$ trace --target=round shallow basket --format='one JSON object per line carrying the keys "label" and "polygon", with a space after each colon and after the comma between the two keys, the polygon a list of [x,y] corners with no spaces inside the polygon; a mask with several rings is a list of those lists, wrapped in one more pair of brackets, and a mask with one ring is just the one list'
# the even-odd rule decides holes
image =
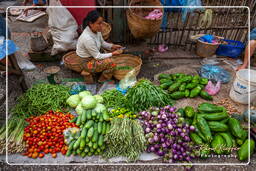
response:
{"label": "round shallow basket", "polygon": [[66,67],[74,71],[81,73],[81,72],[83,69],[82,65],[82,61],[78,55],[77,55],[75,51],[72,51],[68,53],[63,56],[63,60],[65,67]]}
{"label": "round shallow basket", "polygon": [[[162,21],[162,18],[157,20],[152,20],[144,18],[146,16],[152,11],[155,9],[149,8],[129,8],[126,12],[128,24],[130,30],[132,34],[135,38],[152,38],[155,34],[159,32]],[[159,0],[131,0],[130,2],[130,6],[162,6],[162,5]],[[163,8],[159,9],[163,12]]]}
{"label": "round shallow basket", "polygon": [[202,40],[197,39],[197,47],[196,52],[198,56],[203,57],[210,57],[214,55],[216,51],[219,46],[219,44],[213,44],[201,41]]}
{"label": "round shallow basket", "polygon": [[122,69],[120,70],[116,69],[113,76],[118,80],[122,80],[128,72],[129,72],[134,69],[135,69],[136,77],[139,73],[141,68],[142,62],[142,61],[140,57],[129,54],[122,54],[115,57],[113,57],[113,60],[117,66],[118,67],[122,67],[129,66],[133,68],[131,69]]}
{"label": "round shallow basket", "polygon": [[104,40],[107,40],[109,38],[111,30],[112,30],[110,24],[109,24],[105,22],[103,22],[102,35]]}

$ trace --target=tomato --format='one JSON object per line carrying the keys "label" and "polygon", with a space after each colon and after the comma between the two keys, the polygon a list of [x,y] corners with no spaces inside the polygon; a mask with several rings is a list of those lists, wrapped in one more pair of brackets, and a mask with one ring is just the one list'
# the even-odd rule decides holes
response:
{"label": "tomato", "polygon": [[48,154],[50,152],[48,151],[50,150],[46,149],[45,148],[44,153]]}
{"label": "tomato", "polygon": [[44,153],[40,153],[39,156],[39,158],[43,158],[44,157]]}
{"label": "tomato", "polygon": [[54,152],[52,155],[53,158],[56,158],[57,156],[56,152],[55,154]]}
{"label": "tomato", "polygon": [[38,153],[36,152],[35,151],[32,155],[32,159],[33,157],[34,159],[38,157]]}

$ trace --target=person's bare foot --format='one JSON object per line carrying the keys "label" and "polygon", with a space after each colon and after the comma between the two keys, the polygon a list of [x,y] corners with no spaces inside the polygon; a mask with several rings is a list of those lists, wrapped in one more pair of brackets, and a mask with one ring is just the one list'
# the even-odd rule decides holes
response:
{"label": "person's bare foot", "polygon": [[235,71],[238,71],[242,69],[246,69],[248,67],[245,65],[241,65],[235,69],[237,70]]}

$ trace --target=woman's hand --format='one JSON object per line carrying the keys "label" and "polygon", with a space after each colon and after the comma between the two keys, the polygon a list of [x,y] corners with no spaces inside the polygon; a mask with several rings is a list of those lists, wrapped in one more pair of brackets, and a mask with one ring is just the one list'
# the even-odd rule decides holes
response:
{"label": "woman's hand", "polygon": [[117,50],[123,47],[120,45],[114,45],[116,44],[112,45],[111,50]]}
{"label": "woman's hand", "polygon": [[123,50],[117,50],[111,53],[113,54],[111,55],[115,56],[119,55],[123,53]]}

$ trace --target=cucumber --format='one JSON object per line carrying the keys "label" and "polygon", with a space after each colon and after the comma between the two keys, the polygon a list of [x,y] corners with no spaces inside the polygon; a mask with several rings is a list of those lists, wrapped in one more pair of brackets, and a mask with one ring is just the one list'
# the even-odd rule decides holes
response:
{"label": "cucumber", "polygon": [[88,129],[92,127],[94,123],[94,121],[92,120],[88,120],[90,121],[87,121],[84,127]]}
{"label": "cucumber", "polygon": [[89,120],[93,119],[92,118],[92,111],[91,110],[87,110],[87,114],[86,118]]}
{"label": "cucumber", "polygon": [[87,136],[90,140],[91,139],[93,135],[94,131],[94,128],[92,126],[88,131]]}
{"label": "cucumber", "polygon": [[73,146],[76,141],[77,140],[73,140],[69,143],[68,148],[68,149],[72,150],[73,148]]}
{"label": "cucumber", "polygon": [[85,147],[84,150],[85,153],[88,153],[89,152],[89,148],[87,147]]}
{"label": "cucumber", "polygon": [[82,114],[81,122],[84,123],[85,123],[86,119],[86,115],[87,115],[85,110]]}
{"label": "cucumber", "polygon": [[225,141],[225,142],[227,149],[226,151],[228,154],[231,153],[233,145],[232,137],[227,133],[219,133]]}
{"label": "cucumber", "polygon": [[198,135],[195,133],[190,133],[190,137],[195,144],[199,145],[203,144],[203,142],[199,135]]}
{"label": "cucumber", "polygon": [[198,125],[194,124],[192,125],[196,128],[196,132],[199,136],[204,142],[207,142],[206,138],[204,136],[197,126]]}
{"label": "cucumber", "polygon": [[99,122],[98,125],[98,129],[97,129],[99,134],[101,134],[102,130],[102,122]]}
{"label": "cucumber", "polygon": [[215,121],[212,121],[208,122],[209,127],[211,131],[218,132],[224,132],[228,130],[228,126],[225,124]]}
{"label": "cucumber", "polygon": [[108,123],[106,123],[106,134],[109,132],[110,128],[110,124]]}
{"label": "cucumber", "polygon": [[219,155],[222,154],[223,154],[224,151],[223,148],[226,148],[226,144],[224,143],[226,143],[224,139],[223,139],[221,135],[217,134],[217,135],[213,137],[213,139],[211,143],[211,147],[212,147],[214,152]]}
{"label": "cucumber", "polygon": [[87,144],[88,143],[89,143],[90,140],[87,136],[85,140]]}
{"label": "cucumber", "polygon": [[200,116],[209,121],[217,121],[225,119],[229,116],[228,115],[226,112],[221,112],[223,113],[218,113],[204,114],[199,114]]}
{"label": "cucumber", "polygon": [[[90,148],[90,152],[93,153],[94,153],[95,150],[93,149],[95,148]],[[93,147],[93,143],[92,146]]]}
{"label": "cucumber", "polygon": [[67,154],[66,152],[66,156],[68,156],[69,157],[72,153],[72,149],[68,149]]}
{"label": "cucumber", "polygon": [[212,137],[210,129],[205,119],[199,116],[197,116],[197,125],[199,129],[202,133],[206,139],[209,144],[212,140]]}
{"label": "cucumber", "polygon": [[93,144],[93,148],[95,151],[98,147],[98,144],[96,143]]}
{"label": "cucumber", "polygon": [[102,122],[104,121],[103,117],[103,113],[102,115],[101,113],[99,121]]}
{"label": "cucumber", "polygon": [[85,139],[86,138],[81,138],[80,146],[80,150],[83,150],[86,144]]}
{"label": "cucumber", "polygon": [[79,148],[76,150],[76,152],[79,156],[82,152]]}
{"label": "cucumber", "polygon": [[106,121],[110,120],[109,119],[109,117],[106,111],[104,111],[103,114],[103,119]]}
{"label": "cucumber", "polygon": [[76,125],[78,126],[81,125],[81,115],[79,115],[76,121]]}
{"label": "cucumber", "polygon": [[81,138],[85,138],[87,133],[87,128],[85,127],[83,127],[81,134]]}
{"label": "cucumber", "polygon": [[240,125],[239,121],[237,119],[231,118],[230,118],[228,122],[229,127],[233,136],[234,136],[241,139],[243,138],[243,134],[244,134],[242,127]]}
{"label": "cucumber", "polygon": [[77,150],[80,145],[81,137],[79,137],[76,142],[75,142],[73,146],[73,150]]}
{"label": "cucumber", "polygon": [[94,110],[92,110],[91,115],[92,113],[92,117],[96,117],[97,115],[96,111]]}
{"label": "cucumber", "polygon": [[101,113],[97,113],[96,119],[99,120],[100,118]]}
{"label": "cucumber", "polygon": [[251,156],[253,154],[255,147],[255,141],[251,139],[249,139],[251,140],[247,139],[238,151],[237,153],[238,155],[238,159],[241,161],[248,159],[248,156]]}
{"label": "cucumber", "polygon": [[77,155],[76,150],[74,150],[73,152],[72,150],[72,155],[75,155],[73,156]]}
{"label": "cucumber", "polygon": [[97,128],[98,127],[94,128],[94,133],[92,138],[92,142],[95,142],[93,143],[97,142],[98,138],[98,132]]}
{"label": "cucumber", "polygon": [[102,131],[103,136],[106,132],[106,122],[103,122]]}
{"label": "cucumber", "polygon": [[98,146],[100,146],[100,148],[103,144],[104,139],[103,135],[100,135],[98,141]]}
{"label": "cucumber", "polygon": [[84,158],[86,155],[85,151],[84,153],[83,151],[81,154],[81,158],[82,156]]}
{"label": "cucumber", "polygon": [[91,148],[93,145],[94,144],[90,141],[88,144],[89,147]]}

